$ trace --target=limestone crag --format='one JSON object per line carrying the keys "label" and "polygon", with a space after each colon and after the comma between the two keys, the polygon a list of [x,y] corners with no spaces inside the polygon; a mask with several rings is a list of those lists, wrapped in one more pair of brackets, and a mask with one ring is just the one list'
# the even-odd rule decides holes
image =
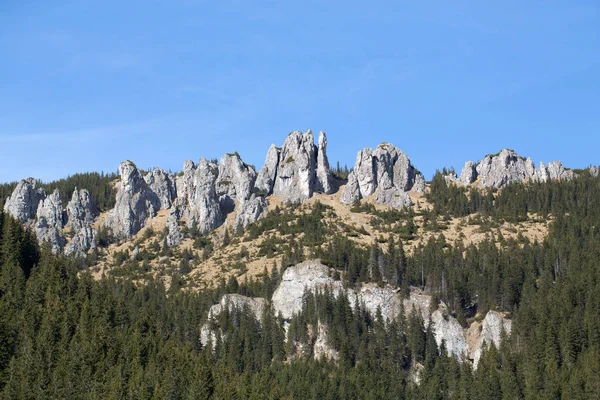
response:
{"label": "limestone crag", "polygon": [[368,148],[362,150],[358,153],[353,171],[349,175],[347,184],[339,200],[346,204],[353,204],[364,198],[375,195],[375,201],[380,204],[387,205],[397,208],[402,208],[412,205],[409,195],[409,191],[422,192],[425,188],[425,180],[421,173],[415,169],[406,155],[396,147],[388,143],[381,143],[375,151]]}
{"label": "limestone crag", "polygon": [[[380,287],[374,284],[365,284],[359,289],[344,289],[342,282],[330,277],[330,269],[318,260],[310,260],[291,267],[287,268],[271,299],[271,306],[275,314],[281,316],[287,324],[296,315],[301,312],[307,295],[328,291],[334,296],[347,295],[350,306],[354,309],[359,306],[374,317],[380,312],[383,319],[388,322],[397,318],[403,311],[406,318],[415,312],[422,318],[426,327],[431,322],[433,331],[437,345],[441,347],[443,342],[448,354],[456,357],[459,361],[470,360],[474,361],[476,367],[483,348],[492,344],[499,346],[503,331],[510,335],[511,323],[503,314],[493,311],[488,312],[482,323],[475,322],[467,329],[463,328],[457,320],[450,314],[447,306],[442,301],[432,310],[432,297],[412,287],[409,297],[402,299],[397,289],[390,286]],[[212,306],[208,315],[208,319],[201,329],[201,341],[205,345],[216,340],[220,333],[215,320],[226,308],[230,311],[235,308],[241,309],[247,306],[259,322],[267,304],[267,300],[260,298],[250,298],[235,294],[223,296],[219,304]],[[337,359],[337,351],[328,345],[327,336],[328,327],[320,322],[317,327],[309,327],[309,335],[313,341],[314,358],[326,357],[333,360]],[[299,343],[294,343],[299,353],[306,354],[308,349]]]}
{"label": "limestone crag", "polygon": [[39,187],[37,181],[33,178],[29,178],[19,182],[9,198],[7,200],[4,206],[4,212],[19,220],[24,223],[28,222],[36,217],[38,205],[46,196],[45,191]]}
{"label": "limestone crag", "polygon": [[107,223],[110,228],[117,238],[128,238],[134,235],[144,227],[147,219],[155,216],[156,212],[161,209],[161,202],[156,193],[152,190],[135,165],[130,161],[124,161],[119,166],[119,171],[121,179],[117,186],[116,205],[111,211]]}
{"label": "limestone crag", "polygon": [[326,194],[330,194],[334,192],[333,181],[333,177],[331,176],[329,164],[326,152],[327,144],[327,138],[325,132],[320,131],[318,141],[317,157],[316,180],[315,190],[319,191]]}
{"label": "limestone crag", "polygon": [[328,336],[329,338],[329,327],[319,321],[318,323],[316,339],[313,347],[314,357],[317,360],[328,360],[337,361],[339,358],[339,352],[334,349],[329,343]]}
{"label": "limestone crag", "polygon": [[272,194],[273,188],[275,183],[275,179],[277,174],[277,168],[279,164],[280,154],[280,150],[273,143],[270,147],[267,153],[264,165],[260,171],[256,180],[256,189],[264,195],[268,195]]}
{"label": "limestone crag", "polygon": [[468,356],[473,362],[474,367],[476,369],[482,353],[483,348],[493,345],[499,348],[503,334],[510,335],[512,327],[512,322],[504,317],[502,313],[493,311],[489,311],[484,319],[481,323],[477,323],[472,324],[467,333],[469,346],[468,351]]}
{"label": "limestone crag", "polygon": [[459,179],[459,183],[461,183],[465,185],[468,185],[472,183],[476,180],[477,174],[476,165],[471,161],[467,161],[461,172],[460,178]]}
{"label": "limestone crag", "polygon": [[273,190],[273,194],[281,197],[283,201],[289,203],[302,202],[310,198],[316,185],[316,151],[312,131],[308,130],[305,134],[297,131],[290,134],[286,139],[282,147],[275,183]]}
{"label": "limestone crag", "polygon": [[96,214],[92,199],[88,191],[84,189],[79,189],[75,188],[71,199],[67,205],[66,211],[67,215],[67,222],[65,227],[71,230],[72,238],[65,248],[65,254],[75,254],[82,255],[88,250],[96,247],[96,240],[95,242],[96,232],[92,226]]}
{"label": "limestone crag", "polygon": [[260,322],[265,309],[267,306],[267,301],[263,298],[252,298],[237,294],[224,294],[218,304],[214,305],[210,308],[207,321],[202,326],[200,332],[200,340],[203,346],[216,343],[217,335],[221,333],[218,327],[217,317],[225,310],[232,312],[235,310],[242,311],[247,308],[254,316],[257,321]]}
{"label": "limestone crag", "polygon": [[61,252],[66,241],[62,234],[62,230],[64,223],[64,214],[62,201],[58,189],[55,189],[53,193],[40,201],[36,213],[35,231],[39,241],[48,243],[55,254]]}
{"label": "limestone crag", "polygon": [[168,231],[166,238],[167,245],[171,248],[180,244],[183,238],[183,235],[180,230],[179,225],[179,221],[181,217],[178,206],[176,204],[170,209],[166,224]]}
{"label": "limestone crag", "polygon": [[335,280],[329,276],[329,268],[322,264],[317,260],[311,260],[286,269],[282,277],[282,281],[273,294],[272,299],[272,305],[276,315],[280,315],[287,321],[302,310],[304,296],[308,293],[314,293],[328,289],[335,295],[339,294],[342,289],[342,282]]}
{"label": "limestone crag", "polygon": [[218,165],[202,158],[197,166],[186,164],[184,171],[184,181],[186,198],[184,200],[186,206],[189,225],[198,229],[200,233],[206,233],[213,230],[223,224],[224,218],[216,191],[215,182],[216,184],[218,173]]}
{"label": "limestone crag", "polygon": [[434,328],[435,339],[438,346],[441,347],[443,341],[444,342],[448,355],[452,355],[461,360],[467,353],[467,346],[466,342],[465,331],[458,321],[453,317],[448,314],[447,307],[444,303],[440,303],[439,307],[431,314],[431,318]]}
{"label": "limestone crag", "polygon": [[152,171],[148,173],[143,177],[151,191],[157,195],[160,201],[160,209],[165,210],[170,208],[177,194],[176,191],[175,184],[171,176],[163,170],[159,168],[154,168]]}
{"label": "limestone crag", "polygon": [[385,321],[395,320],[399,316],[403,306],[401,296],[396,292],[398,291],[388,287],[380,287],[374,284],[366,284],[356,293],[349,291],[348,295],[351,307],[354,307],[354,299],[356,298],[360,306],[374,316],[377,315],[379,309]]}
{"label": "limestone crag", "polygon": [[314,137],[310,128],[305,134],[295,131],[289,134],[282,147],[278,149],[273,145],[268,151],[265,163],[256,180],[256,191],[265,195],[273,194],[280,197],[284,203],[302,202],[312,197],[314,192],[333,193],[333,182],[326,153],[327,141],[325,133],[321,132],[319,136],[319,147],[315,146]]}
{"label": "limestone crag", "polygon": [[235,201],[242,203],[249,199],[253,192],[257,174],[253,166],[248,165],[241,160],[239,154],[227,154],[222,157],[218,167],[218,176],[216,182],[216,193],[219,198],[219,202],[223,210],[233,210]]}
{"label": "limestone crag", "polygon": [[458,182],[464,185],[469,185],[474,184],[479,187],[487,188],[489,187],[502,188],[511,183],[532,181],[537,182],[544,182],[548,180],[568,180],[574,177],[573,171],[567,169],[558,161],[552,162],[547,165],[541,162],[539,168],[535,168],[533,161],[529,158],[521,157],[512,150],[508,149],[504,149],[500,153],[493,155],[487,155],[483,160],[476,164],[469,160],[465,165]]}
{"label": "limestone crag", "polygon": [[233,226],[235,232],[245,229],[246,227],[264,217],[267,213],[268,203],[265,197],[253,195],[250,199],[239,205]]}
{"label": "limestone crag", "polygon": [[592,176],[597,178],[599,175],[599,171],[598,167],[590,167],[589,171],[591,175]]}

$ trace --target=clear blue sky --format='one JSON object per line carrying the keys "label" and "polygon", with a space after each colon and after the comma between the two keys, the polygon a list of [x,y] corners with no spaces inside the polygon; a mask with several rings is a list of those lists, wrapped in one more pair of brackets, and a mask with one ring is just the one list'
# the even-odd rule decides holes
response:
{"label": "clear blue sky", "polygon": [[353,165],[358,150],[387,140],[400,147],[429,178],[438,167],[453,166],[459,170],[465,161],[508,147],[539,162],[560,159],[570,168],[600,163],[600,7],[598,1],[398,1],[276,0],[67,1],[1,0],[0,9],[0,182],[33,176],[47,181],[81,171],[114,171],[121,160],[131,159],[141,168],[156,166],[179,171],[185,159],[218,158],[225,152],[238,151],[246,161],[260,168],[270,143],[281,144],[289,131],[311,129],[329,133],[329,162]]}

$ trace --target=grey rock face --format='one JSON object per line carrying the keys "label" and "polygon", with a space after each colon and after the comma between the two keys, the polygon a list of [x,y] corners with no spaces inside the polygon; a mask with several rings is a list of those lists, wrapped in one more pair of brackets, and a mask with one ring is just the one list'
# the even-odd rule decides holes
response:
{"label": "grey rock face", "polygon": [[327,138],[325,132],[320,131],[318,141],[317,157],[316,180],[316,185],[315,189],[323,193],[328,194],[332,193],[334,190],[332,181],[333,181],[330,171],[328,159],[326,154],[327,142]]}
{"label": "grey rock face", "polygon": [[439,348],[444,341],[448,355],[454,355],[459,361],[466,354],[467,348],[465,332],[459,322],[453,317],[448,315],[446,305],[442,302],[438,309],[432,313],[431,318],[434,328],[434,335]]}
{"label": "grey rock face", "polygon": [[11,195],[7,200],[4,206],[4,212],[19,220],[24,223],[35,218],[37,213],[38,204],[46,197],[45,191],[41,188],[39,188],[37,183],[34,178],[29,178],[19,182]]}
{"label": "grey rock face", "polygon": [[329,327],[319,321],[317,327],[317,334],[316,339],[314,345],[314,358],[317,360],[330,360],[337,361],[339,358],[339,353],[330,345],[328,341],[329,331]]}
{"label": "grey rock face", "polygon": [[183,238],[183,236],[180,231],[178,222],[181,217],[178,208],[175,204],[170,210],[169,215],[167,219],[166,225],[168,230],[168,233],[166,237],[167,245],[170,247],[176,246],[180,244]]}
{"label": "grey rock face", "polygon": [[41,200],[37,208],[36,216],[38,220],[44,219],[50,225],[58,229],[62,229],[64,224],[63,206],[59,190],[55,189],[53,193],[46,197],[45,199]]}
{"label": "grey rock face", "polygon": [[264,197],[253,195],[249,200],[239,205],[233,227],[234,231],[242,230],[251,224],[266,216],[268,205],[267,201]]}
{"label": "grey rock face", "polygon": [[67,205],[67,222],[66,227],[72,230],[73,236],[65,248],[65,254],[75,254],[82,255],[89,250],[96,247],[96,232],[92,226],[95,216],[95,212],[92,199],[88,191],[84,189],[78,190],[77,187],[74,191],[71,199]]}
{"label": "grey rock face", "polygon": [[375,201],[380,204],[389,205],[393,207],[400,208],[412,205],[408,192],[422,192],[425,188],[425,180],[421,173],[414,168],[407,156],[394,146],[388,143],[381,143],[375,151],[366,148],[358,153],[355,166],[349,177],[348,183],[345,188],[340,199],[344,204],[352,204],[361,199],[375,194]]}
{"label": "grey rock face", "polygon": [[513,182],[522,182],[532,177],[534,172],[531,160],[519,156],[512,150],[504,149],[496,156],[488,155],[477,165],[476,170],[480,180],[480,187],[492,187],[501,188]]}
{"label": "grey rock face", "polygon": [[208,315],[208,320],[201,328],[200,341],[203,346],[215,344],[218,332],[221,333],[216,323],[216,319],[224,310],[228,310],[230,312],[237,310],[241,311],[246,308],[250,310],[254,316],[256,320],[260,322],[264,311],[267,306],[267,301],[263,298],[252,298],[236,294],[227,294],[223,295],[219,304],[213,305],[210,309]]}
{"label": "grey rock face", "polygon": [[233,209],[234,201],[244,202],[249,199],[252,194],[257,176],[255,169],[242,161],[239,155],[236,153],[234,154],[227,154],[222,157],[218,169],[218,176],[216,182],[216,193],[219,198],[222,209]]}
{"label": "grey rock face", "polygon": [[560,161],[557,161],[548,163],[548,169],[547,167],[549,179],[554,180],[568,180],[573,179],[574,175],[573,171],[569,170],[566,170]]}
{"label": "grey rock face", "polygon": [[271,145],[267,153],[264,166],[260,171],[256,180],[256,188],[261,191],[265,195],[269,195],[272,193],[273,187],[275,183],[280,157],[280,150],[275,145]]}
{"label": "grey rock face", "polygon": [[35,225],[35,231],[39,241],[48,243],[55,254],[61,252],[65,243],[65,239],[62,234],[62,230],[64,223],[63,207],[58,188],[51,194],[39,202],[36,214],[37,219]]}
{"label": "grey rock face", "polygon": [[177,194],[176,191],[175,185],[171,177],[163,170],[159,168],[155,168],[144,176],[144,178],[148,186],[158,197],[160,201],[160,209],[166,210],[170,208]]}
{"label": "grey rock face", "polygon": [[544,182],[548,180],[568,180],[574,178],[574,173],[570,170],[565,169],[560,162],[550,162],[547,167],[544,163],[540,163],[540,167],[536,169],[533,161],[529,158],[525,158],[518,155],[512,150],[505,149],[496,155],[488,155],[476,165],[470,161],[466,163],[460,176],[459,183],[466,185],[470,185],[476,182],[479,187],[489,187],[502,188],[511,183],[531,181],[538,182]]}
{"label": "grey rock face", "polygon": [[294,315],[302,311],[303,299],[306,293],[312,293],[318,290],[330,289],[332,293],[337,294],[342,290],[342,282],[332,279],[329,275],[329,268],[322,264],[317,260],[311,260],[286,269],[282,277],[282,281],[272,296],[272,305],[276,315],[280,314],[284,319],[288,320]]}
{"label": "grey rock face", "polygon": [[500,313],[493,311],[489,311],[484,319],[482,323],[473,323],[466,334],[469,339],[468,357],[474,362],[474,369],[476,369],[484,347],[493,345],[499,348],[501,341],[503,332],[508,335],[511,333],[512,321],[508,320]]}
{"label": "grey rock face", "polygon": [[189,225],[195,227],[202,233],[206,233],[220,226],[223,222],[223,216],[216,191],[216,183],[218,175],[218,166],[215,164],[203,158],[200,161],[197,167],[189,161],[184,164],[184,174],[180,183],[178,180],[178,192],[182,197],[177,199],[184,209],[184,216],[188,218]]}
{"label": "grey rock face", "polygon": [[302,202],[308,199],[312,196],[315,187],[316,175],[316,151],[312,131],[308,130],[305,134],[297,131],[290,134],[286,139],[282,148],[274,187],[273,194],[281,197],[284,202],[289,203]]}
{"label": "grey rock face", "polygon": [[596,167],[590,167],[589,172],[590,170],[590,174],[594,177],[598,177],[599,173],[599,169]]}
{"label": "grey rock face", "polygon": [[201,233],[205,233],[217,228],[223,221],[223,217],[218,200],[215,188],[215,184],[218,173],[218,166],[202,158],[196,170],[194,178],[194,201],[190,202],[190,206],[192,217],[198,228]]}
{"label": "grey rock face", "polygon": [[373,158],[373,151],[369,148],[361,150],[358,154],[353,172],[355,174],[359,189],[360,197],[368,197],[374,193],[377,186],[376,175],[376,171]]}
{"label": "grey rock face", "polygon": [[379,287],[374,284],[366,284],[357,292],[348,292],[349,301],[352,307],[354,306],[354,299],[356,298],[363,309],[367,311],[373,316],[377,315],[377,310],[379,309],[384,320],[387,321],[395,320],[399,316],[403,306],[401,297],[394,289],[387,287]]}
{"label": "grey rock face", "polygon": [[469,185],[475,182],[477,178],[477,174],[476,165],[471,161],[467,161],[464,166],[461,173],[459,181],[459,183],[466,185]]}
{"label": "grey rock face", "polygon": [[340,201],[345,204],[354,204],[359,201],[361,197],[360,187],[355,172],[351,171],[348,177],[348,181],[341,194]]}
{"label": "grey rock face", "polygon": [[118,188],[115,207],[111,211],[110,217],[107,222],[109,226],[115,235],[120,238],[129,238],[138,232],[144,226],[147,219],[154,216],[161,206],[160,200],[156,194],[148,185],[135,165],[130,161],[125,161],[120,164],[119,169],[121,180],[118,184]]}

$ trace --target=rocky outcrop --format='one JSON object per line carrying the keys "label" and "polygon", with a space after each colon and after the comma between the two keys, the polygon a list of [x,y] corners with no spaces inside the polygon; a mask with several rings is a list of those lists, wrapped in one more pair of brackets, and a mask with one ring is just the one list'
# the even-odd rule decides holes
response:
{"label": "rocky outcrop", "polygon": [[65,249],[65,254],[75,254],[82,255],[89,250],[96,247],[96,243],[95,239],[96,233],[92,226],[96,214],[92,199],[88,191],[84,189],[79,190],[75,188],[71,199],[67,205],[66,211],[67,215],[67,221],[66,228],[71,230],[72,237]]}
{"label": "rocky outcrop", "polygon": [[431,315],[431,320],[433,324],[435,339],[438,347],[441,347],[443,342],[446,348],[448,355],[453,355],[460,361],[465,355],[467,351],[465,332],[463,328],[457,320],[448,314],[447,306],[443,303],[440,303],[439,307]]}
{"label": "rocky outcrop", "polygon": [[531,181],[538,182],[544,182],[548,180],[568,180],[574,177],[573,171],[567,169],[558,161],[552,162],[547,165],[541,162],[539,168],[535,168],[533,161],[529,158],[521,157],[512,150],[508,149],[504,149],[500,153],[493,155],[487,155],[483,160],[476,164],[469,160],[465,165],[458,182],[464,185],[469,185],[474,184],[479,187],[487,188],[489,187],[502,188],[511,183]]}
{"label": "rocky outcrop", "polygon": [[174,205],[170,210],[167,218],[166,225],[168,232],[166,238],[167,246],[172,247],[179,245],[183,239],[183,235],[180,230],[179,225],[179,221],[181,217],[177,205]]}
{"label": "rocky outcrop", "polygon": [[327,144],[327,138],[325,132],[320,131],[318,141],[316,176],[316,181],[315,190],[326,194],[330,194],[334,192],[333,179],[330,172],[329,164],[326,152]]}
{"label": "rocky outcrop", "polygon": [[461,183],[465,185],[469,185],[473,183],[474,183],[477,178],[477,174],[476,165],[471,161],[467,161],[461,172],[459,183]]}
{"label": "rocky outcrop", "polygon": [[234,231],[242,230],[251,224],[266,216],[268,205],[267,200],[262,196],[253,195],[249,200],[239,205],[233,227]]}
{"label": "rocky outcrop", "polygon": [[107,224],[117,238],[129,238],[135,234],[143,228],[147,219],[155,216],[156,212],[161,209],[161,202],[158,196],[148,185],[135,165],[130,161],[125,161],[120,164],[119,171],[121,179],[117,186],[116,205],[111,211],[108,219]]}
{"label": "rocky outcrop", "polygon": [[253,192],[257,174],[253,166],[248,165],[241,160],[239,154],[227,154],[222,157],[218,169],[218,174],[216,182],[216,193],[219,198],[219,202],[223,210],[233,210],[235,201],[242,203],[249,199]]}
{"label": "rocky outcrop", "polygon": [[[328,292],[334,296],[347,295],[350,307],[354,310],[357,305],[374,317],[380,312],[385,323],[395,319],[403,312],[406,318],[415,312],[422,318],[426,327],[430,322],[437,345],[441,347],[443,342],[448,354],[454,356],[460,361],[472,360],[476,368],[483,349],[492,344],[499,346],[503,332],[510,335],[511,321],[499,312],[489,311],[481,323],[475,322],[467,329],[463,328],[457,320],[451,315],[447,306],[442,301],[436,307],[432,307],[432,297],[417,289],[412,289],[408,298],[402,299],[397,289],[390,287],[380,287],[374,284],[365,284],[359,289],[344,289],[342,282],[330,277],[330,269],[318,260],[311,260],[286,269],[279,285],[273,294],[271,304],[274,313],[281,316],[287,322],[301,312],[307,295]],[[220,332],[215,320],[226,308],[230,311],[234,308],[241,309],[247,307],[259,322],[268,302],[261,298],[250,298],[238,295],[224,295],[219,304],[212,306],[209,312],[207,321],[201,328],[202,343],[215,342]],[[309,339],[313,345],[314,357],[336,360],[339,354],[327,343],[328,327],[320,322],[317,327],[308,326]],[[294,343],[300,354],[308,354],[304,344]]]}
{"label": "rocky outcrop", "polygon": [[265,164],[259,173],[256,182],[256,192],[266,195],[272,194],[280,196],[283,202],[290,203],[302,202],[310,198],[315,191],[326,193],[332,193],[334,189],[326,152],[327,142],[326,134],[322,131],[319,136],[319,146],[315,146],[314,137],[310,128],[305,134],[295,131],[289,134],[282,147],[278,150],[273,144],[267,154]]}
{"label": "rocky outcrop", "polygon": [[235,294],[224,294],[219,303],[211,307],[208,313],[207,322],[202,325],[200,332],[200,342],[205,346],[216,343],[217,335],[220,334],[217,318],[225,309],[232,313],[234,310],[241,311],[247,309],[252,313],[257,321],[260,322],[265,309],[267,306],[267,301],[263,298],[253,298]]}
{"label": "rocky outcrop", "polygon": [[474,368],[476,369],[484,348],[493,345],[499,348],[503,334],[510,335],[512,327],[512,322],[505,318],[504,314],[494,311],[489,311],[484,319],[481,323],[476,322],[472,324],[466,334],[468,345],[468,356],[473,362]]}
{"label": "rocky outcrop", "polygon": [[220,303],[212,306],[209,311],[208,318],[211,319],[218,317],[226,308],[230,313],[235,309],[241,311],[246,308],[253,314],[256,320],[260,321],[267,305],[266,299],[262,298],[253,298],[237,294],[225,294],[221,299]]}
{"label": "rocky outcrop", "polygon": [[297,131],[290,134],[285,141],[282,148],[274,186],[273,190],[273,194],[281,197],[284,202],[289,203],[302,202],[310,198],[316,185],[316,151],[312,132],[310,130],[303,134]]}
{"label": "rocky outcrop", "polygon": [[280,150],[273,144],[268,150],[263,168],[260,171],[256,180],[256,189],[263,195],[271,195],[274,186],[277,173],[277,169],[279,164],[280,156]]}
{"label": "rocky outcrop", "polygon": [[24,223],[28,222],[36,217],[38,205],[47,196],[44,190],[38,186],[38,184],[34,178],[29,178],[19,182],[9,198],[7,200],[4,206],[4,212],[19,220]]}
{"label": "rocky outcrop", "polygon": [[61,252],[66,241],[62,234],[62,230],[64,223],[63,206],[58,188],[51,194],[39,202],[36,213],[35,231],[39,241],[48,243],[55,254]]}
{"label": "rocky outcrop", "polygon": [[184,173],[184,175],[189,172],[191,175],[187,189],[188,220],[190,225],[198,229],[200,233],[206,233],[213,230],[221,225],[224,219],[217,195],[215,185],[218,174],[218,166],[215,164],[203,158],[199,162],[198,166],[189,171]]}
{"label": "rocky outcrop", "polygon": [[409,191],[422,192],[425,188],[425,180],[421,173],[415,169],[407,156],[394,146],[388,143],[381,143],[374,152],[367,148],[358,153],[354,168],[348,178],[348,182],[339,200],[346,204],[353,204],[364,198],[375,195],[375,201],[380,204],[389,205],[396,208],[400,208],[412,205],[409,195]]}
{"label": "rocky outcrop", "polygon": [[317,291],[323,291],[327,288],[335,295],[339,294],[342,289],[342,282],[335,280],[329,276],[329,268],[322,264],[317,260],[311,260],[286,269],[282,276],[282,280],[272,297],[272,305],[276,315],[280,315],[287,321],[302,310],[304,296],[309,293],[314,293]]}
{"label": "rocky outcrop", "polygon": [[386,322],[389,321],[394,320],[399,316],[403,306],[401,297],[396,291],[390,287],[380,287],[374,284],[367,284],[362,286],[358,292],[348,292],[349,301],[352,307],[354,304],[354,299],[356,298],[361,307],[373,316],[377,315],[378,309],[381,313],[381,315]]}
{"label": "rocky outcrop", "polygon": [[317,360],[328,360],[337,361],[339,358],[339,353],[333,347],[329,345],[328,336],[329,338],[329,327],[319,321],[318,323],[316,339],[313,346],[314,358]]}
{"label": "rocky outcrop", "polygon": [[216,183],[218,175],[218,165],[202,158],[197,166],[191,161],[185,161],[184,166],[183,175],[179,176],[176,181],[177,195],[177,205],[180,207],[181,217],[186,218],[190,227],[195,227],[202,233],[206,233],[218,227],[223,223],[224,219],[223,213],[220,206],[216,190]]}
{"label": "rocky outcrop", "polygon": [[592,177],[596,177],[596,179],[599,175],[599,169],[596,167],[591,167],[590,166],[589,171]]}
{"label": "rocky outcrop", "polygon": [[155,193],[160,202],[160,209],[165,210],[170,208],[177,194],[174,182],[171,176],[163,170],[159,168],[154,168],[152,171],[148,173],[143,177],[151,191]]}

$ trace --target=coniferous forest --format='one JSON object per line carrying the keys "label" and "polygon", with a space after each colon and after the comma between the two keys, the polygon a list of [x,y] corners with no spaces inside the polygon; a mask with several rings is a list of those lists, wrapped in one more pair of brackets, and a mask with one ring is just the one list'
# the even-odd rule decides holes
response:
{"label": "coniferous forest", "polygon": [[[447,185],[440,173],[433,179],[427,196],[433,207],[428,211],[430,220],[472,215],[497,221],[519,221],[533,213],[550,221],[549,233],[543,242],[532,242],[523,237],[515,239],[494,238],[477,245],[449,244],[438,236],[409,254],[402,246],[410,232],[402,232],[385,243],[367,248],[356,246],[339,232],[328,246],[319,246],[319,207],[303,222],[304,238],[315,246],[314,252],[351,287],[370,281],[396,285],[404,294],[413,286],[425,288],[446,304],[461,323],[489,310],[506,311],[514,323],[512,332],[497,349],[493,345],[485,351],[475,371],[469,362],[460,362],[438,347],[428,324],[416,312],[389,322],[349,303],[345,296],[334,297],[326,291],[308,297],[303,312],[293,318],[286,333],[281,318],[267,308],[258,323],[247,308],[221,313],[217,320],[222,331],[213,348],[200,346],[200,326],[206,319],[208,309],[226,293],[270,297],[286,267],[306,257],[298,252],[258,279],[239,283],[234,277],[204,291],[183,290],[175,284],[166,289],[159,281],[140,284],[131,279],[108,276],[99,280],[93,279],[82,259],[53,255],[47,247],[37,245],[36,235],[6,214],[0,213],[0,397],[7,399],[57,398],[70,399],[535,399],[600,399],[600,180],[585,172],[571,181],[511,185],[500,191],[480,191]],[[309,332],[320,320],[330,326],[327,342],[340,353],[338,361],[315,361],[311,354],[314,343]],[[275,216],[248,229],[259,230],[285,216]],[[417,363],[424,367],[418,384],[410,377]],[[109,197],[99,193],[101,208],[108,207]],[[305,351],[300,355],[291,343],[303,343]],[[383,268],[368,268],[376,260]]]}

